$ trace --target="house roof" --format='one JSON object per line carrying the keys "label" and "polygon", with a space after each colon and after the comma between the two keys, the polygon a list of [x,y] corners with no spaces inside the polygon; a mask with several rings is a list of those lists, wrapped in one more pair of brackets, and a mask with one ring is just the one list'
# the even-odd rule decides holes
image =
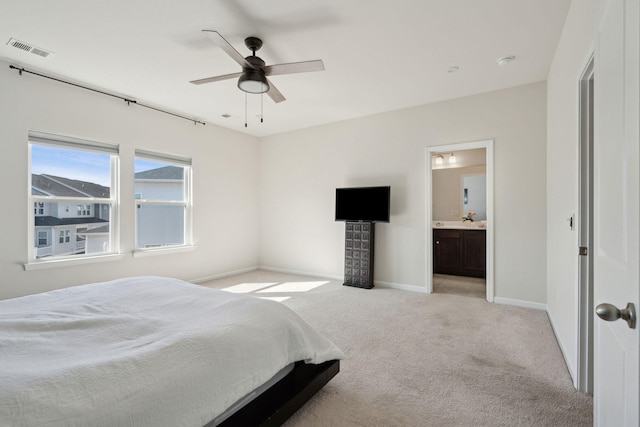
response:
{"label": "house roof", "polygon": [[184,168],[180,167],[172,166],[166,166],[160,168],[139,172],[135,174],[135,179],[155,179],[159,180],[163,179],[174,180],[182,180],[184,175]]}
{"label": "house roof", "polygon": [[32,195],[46,195],[62,197],[85,197],[108,198],[110,194],[110,188],[105,186],[85,181],[75,180],[57,176],[45,174],[32,174]]}
{"label": "house roof", "polygon": [[92,217],[66,218],[58,218],[51,216],[35,216],[35,226],[38,227],[54,226],[69,225],[91,224],[100,223],[108,223],[108,220]]}
{"label": "house roof", "polygon": [[82,234],[86,235],[93,234],[100,234],[109,233],[109,228],[110,230],[109,224],[101,226],[79,233],[77,234]]}
{"label": "house roof", "polygon": [[[80,197],[109,198],[110,194],[110,188],[95,183],[46,174],[32,174],[32,195],[45,196],[70,197]],[[172,180],[183,180],[184,168],[173,166],[167,166],[136,173],[134,178],[139,179]]]}

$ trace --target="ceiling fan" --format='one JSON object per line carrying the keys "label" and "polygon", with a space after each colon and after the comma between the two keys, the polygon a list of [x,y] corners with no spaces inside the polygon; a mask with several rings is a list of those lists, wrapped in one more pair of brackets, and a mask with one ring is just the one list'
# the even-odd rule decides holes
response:
{"label": "ceiling fan", "polygon": [[246,37],[245,42],[246,47],[252,51],[252,55],[244,57],[216,31],[210,30],[202,30],[212,40],[237,63],[242,66],[242,72],[223,75],[190,81],[190,83],[198,85],[230,79],[238,77],[238,87],[245,92],[256,94],[267,93],[275,103],[279,103],[286,99],[267,77],[269,76],[318,71],[324,71],[324,65],[322,60],[316,60],[272,65],[266,66],[264,61],[254,53],[262,47],[263,41],[256,37]]}

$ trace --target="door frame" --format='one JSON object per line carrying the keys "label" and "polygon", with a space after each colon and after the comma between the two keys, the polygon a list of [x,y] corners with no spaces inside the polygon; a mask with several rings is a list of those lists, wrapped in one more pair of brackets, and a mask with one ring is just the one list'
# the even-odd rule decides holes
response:
{"label": "door frame", "polygon": [[594,310],[593,297],[593,223],[593,203],[594,199],[593,188],[594,112],[594,58],[592,54],[579,80],[579,108],[578,181],[579,212],[577,218],[577,246],[587,248],[587,255],[578,256],[578,283],[577,312],[578,318],[577,344],[578,354],[576,387],[580,392],[593,394],[593,314]]}
{"label": "door frame", "polygon": [[494,188],[493,139],[474,141],[427,147],[425,158],[426,171],[425,176],[425,262],[426,270],[425,285],[427,293],[433,293],[433,260],[432,209],[433,197],[432,184],[433,180],[432,157],[438,153],[485,148],[487,207],[486,254],[486,301],[494,302]]}

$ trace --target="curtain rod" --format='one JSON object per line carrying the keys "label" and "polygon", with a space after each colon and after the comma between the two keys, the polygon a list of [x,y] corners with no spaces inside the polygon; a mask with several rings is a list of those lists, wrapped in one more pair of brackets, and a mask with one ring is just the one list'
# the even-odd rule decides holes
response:
{"label": "curtain rod", "polygon": [[18,71],[20,76],[24,72],[73,86],[88,90],[123,100],[129,105],[133,103],[140,106],[177,117],[193,122],[195,125],[199,124],[206,125],[206,123],[198,120],[193,119],[171,112],[148,105],[140,103],[138,101],[92,88],[46,75],[31,71],[24,68],[20,68],[10,64],[10,69],[14,69]]}

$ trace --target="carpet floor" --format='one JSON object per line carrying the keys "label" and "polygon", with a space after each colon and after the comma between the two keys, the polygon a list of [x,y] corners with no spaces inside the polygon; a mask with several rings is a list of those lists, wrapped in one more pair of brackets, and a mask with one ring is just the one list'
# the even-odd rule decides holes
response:
{"label": "carpet floor", "polygon": [[423,294],[379,287],[369,290],[343,286],[337,281],[257,270],[253,272],[207,282],[202,285],[279,300],[294,310],[311,325],[341,348],[347,357],[341,363],[341,372],[286,423],[287,427],[343,426],[592,426],[592,397],[575,391],[545,311],[486,303],[484,299],[454,294]]}

